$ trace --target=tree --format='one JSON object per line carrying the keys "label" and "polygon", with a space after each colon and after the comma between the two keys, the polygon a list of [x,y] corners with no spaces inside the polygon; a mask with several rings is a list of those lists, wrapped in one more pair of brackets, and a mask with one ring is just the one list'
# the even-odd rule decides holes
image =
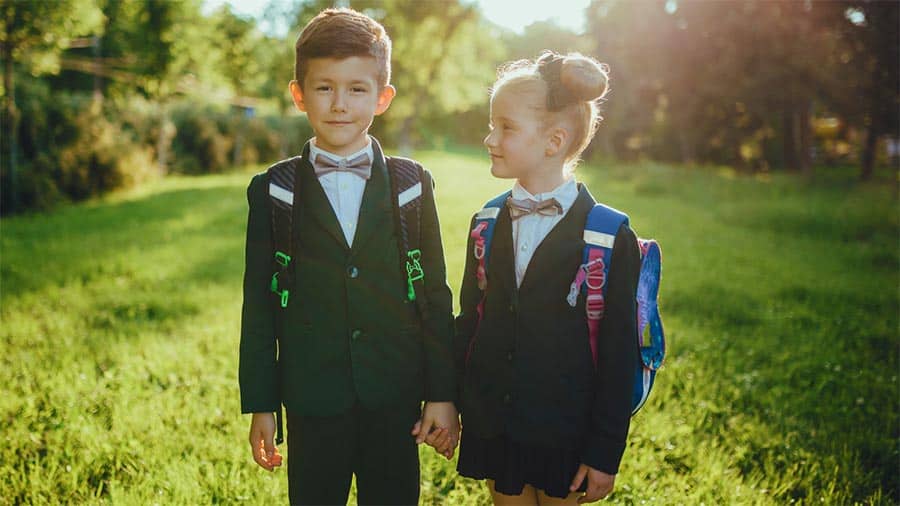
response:
{"label": "tree", "polygon": [[60,0],[52,2],[0,0],[0,10],[4,27],[0,37],[0,53],[4,62],[3,75],[4,104],[2,125],[9,133],[4,137],[6,143],[0,156],[6,155],[6,162],[8,182],[9,211],[15,211],[17,190],[17,133],[19,118],[15,97],[15,65],[25,66],[31,73],[38,74],[56,70],[59,66],[59,55],[73,37],[95,34],[102,26],[103,15],[95,3],[76,0]]}

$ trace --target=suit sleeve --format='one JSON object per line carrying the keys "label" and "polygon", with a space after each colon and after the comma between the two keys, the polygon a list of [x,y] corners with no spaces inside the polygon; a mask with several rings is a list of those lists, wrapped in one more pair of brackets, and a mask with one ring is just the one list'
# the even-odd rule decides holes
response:
{"label": "suit sleeve", "polygon": [[[460,312],[455,321],[454,348],[454,357],[460,379],[465,367],[465,361],[469,345],[474,335],[478,321],[477,306],[481,298],[482,294],[477,285],[476,275],[477,263],[474,254],[474,241],[470,235],[467,240],[466,253],[466,258],[460,294]],[[469,231],[473,229],[475,221],[474,215],[470,222]]]}
{"label": "suit sleeve", "polygon": [[625,448],[631,415],[634,374],[639,352],[637,343],[636,302],[635,298],[640,267],[640,254],[635,233],[624,223],[617,232],[609,268],[605,315],[601,323],[598,339],[598,358],[596,395],[591,417],[591,430],[583,457],[584,464],[609,474],[616,474]]}
{"label": "suit sleeve", "polygon": [[434,196],[434,182],[428,170],[423,170],[421,219],[420,223],[421,263],[425,274],[424,285],[428,307],[426,317],[423,321],[423,341],[425,354],[426,382],[425,400],[432,402],[456,402],[456,382],[452,351],[452,297],[450,288],[447,282],[445,262],[440,231],[440,226]]}
{"label": "suit sleeve", "polygon": [[278,389],[277,352],[272,301],[269,285],[271,279],[273,264],[271,256],[273,250],[270,205],[267,193],[265,174],[259,174],[252,179],[247,192],[249,210],[247,227],[239,362],[239,378],[242,413],[273,412],[280,408],[280,398]]}

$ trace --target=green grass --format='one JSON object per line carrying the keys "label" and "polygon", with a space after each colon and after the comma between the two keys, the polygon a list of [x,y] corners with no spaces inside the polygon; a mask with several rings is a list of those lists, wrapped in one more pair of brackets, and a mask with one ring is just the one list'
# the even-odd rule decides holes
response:
{"label": "green grass", "polygon": [[[727,170],[675,168],[647,163],[623,166],[583,166],[578,173],[598,199],[629,212],[633,226],[642,236],[658,238],[664,251],[664,275],[661,299],[670,352],[649,402],[633,420],[629,443],[611,502],[625,504],[893,504],[900,500],[898,325],[898,212],[891,182],[865,185],[832,180],[807,183],[786,177],[763,180],[737,176]],[[197,178],[172,178],[140,190],[45,214],[4,219],[0,225],[0,344],[0,504],[45,503],[188,504],[286,502],[286,472],[267,473],[253,465],[245,440],[250,419],[239,414],[237,356],[247,173]],[[484,201],[510,185],[490,178],[483,155],[425,152],[418,156],[435,174],[451,287],[459,287],[469,217]],[[480,483],[455,476],[454,466],[422,447],[422,504],[485,504],[489,499]]]}

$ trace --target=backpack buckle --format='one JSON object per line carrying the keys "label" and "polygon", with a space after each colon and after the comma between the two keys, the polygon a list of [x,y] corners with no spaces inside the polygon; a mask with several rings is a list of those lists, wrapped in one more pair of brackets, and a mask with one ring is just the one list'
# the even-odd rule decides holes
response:
{"label": "backpack buckle", "polygon": [[280,296],[280,304],[282,308],[286,308],[288,303],[289,295],[289,289],[279,289],[278,277],[279,271],[272,274],[270,290],[275,294]]}
{"label": "backpack buckle", "polygon": [[290,264],[291,258],[290,256],[280,251],[275,251],[275,259],[278,264],[285,268]]}
{"label": "backpack buckle", "polygon": [[409,250],[407,254],[406,266],[408,287],[408,300],[412,301],[416,300],[416,296],[413,284],[416,281],[422,280],[424,277],[424,273],[420,263],[421,253],[419,249]]}
{"label": "backpack buckle", "polygon": [[288,303],[289,295],[289,291],[287,288],[279,289],[278,275],[287,270],[291,260],[290,256],[280,251],[275,251],[275,260],[278,265],[280,265],[280,269],[272,275],[270,286],[270,290],[274,293],[280,296],[280,304],[282,308],[286,308]]}
{"label": "backpack buckle", "polygon": [[599,320],[603,317],[605,306],[604,296],[600,293],[588,294],[585,300],[585,306],[587,318],[590,320]]}

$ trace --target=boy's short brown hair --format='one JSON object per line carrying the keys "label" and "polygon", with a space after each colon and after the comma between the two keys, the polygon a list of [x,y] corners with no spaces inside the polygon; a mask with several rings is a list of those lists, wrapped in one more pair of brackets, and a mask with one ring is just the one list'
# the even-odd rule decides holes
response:
{"label": "boy's short brown hair", "polygon": [[377,78],[379,85],[383,87],[389,83],[391,70],[390,61],[392,43],[383,26],[368,16],[348,8],[335,8],[323,10],[307,24],[296,41],[295,50],[295,78],[302,88],[309,58],[325,58],[374,57],[380,69]]}

